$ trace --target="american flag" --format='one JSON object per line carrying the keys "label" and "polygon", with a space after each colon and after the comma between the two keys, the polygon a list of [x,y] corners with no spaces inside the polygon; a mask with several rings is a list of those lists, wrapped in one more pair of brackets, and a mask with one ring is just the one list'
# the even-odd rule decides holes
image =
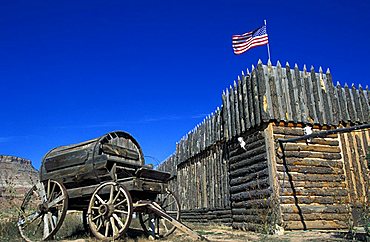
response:
{"label": "american flag", "polygon": [[233,35],[232,38],[232,46],[234,51],[235,52],[233,53],[238,55],[243,53],[254,47],[268,44],[268,37],[266,29],[266,25],[263,26],[253,31],[239,35]]}

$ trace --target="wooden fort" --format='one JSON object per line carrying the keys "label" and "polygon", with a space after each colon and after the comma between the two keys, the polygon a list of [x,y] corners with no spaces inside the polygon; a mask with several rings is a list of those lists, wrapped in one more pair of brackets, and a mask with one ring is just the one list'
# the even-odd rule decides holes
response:
{"label": "wooden fort", "polygon": [[[180,199],[183,212],[182,219],[187,221],[219,223],[245,230],[274,230],[278,225],[286,229],[331,229],[346,228],[360,223],[363,216],[364,208],[369,207],[369,169],[365,154],[369,153],[370,134],[369,130],[370,116],[370,90],[366,88],[338,84],[334,86],[330,70],[324,73],[321,68],[316,72],[313,67],[308,71],[304,65],[303,71],[296,66],[292,69],[288,64],[284,67],[278,62],[276,66],[264,65],[260,60],[257,67],[240,76],[222,95],[222,106],[210,115],[177,143],[176,152],[161,164],[158,168],[175,174],[177,178],[172,181],[171,186]],[[279,143],[277,139],[286,139],[303,136],[305,126],[311,126],[314,133],[351,127],[362,125],[360,129],[349,132],[335,132],[319,137],[299,140],[294,142]]]}

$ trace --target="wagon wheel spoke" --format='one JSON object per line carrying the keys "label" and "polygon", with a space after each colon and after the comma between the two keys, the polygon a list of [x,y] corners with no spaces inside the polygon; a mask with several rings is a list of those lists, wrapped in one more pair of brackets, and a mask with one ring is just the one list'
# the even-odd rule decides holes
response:
{"label": "wagon wheel spoke", "polygon": [[98,239],[105,240],[114,240],[122,236],[129,226],[131,221],[133,212],[131,196],[127,190],[116,182],[106,182],[97,187],[91,197],[87,213],[88,223],[92,232]]}
{"label": "wagon wheel spoke", "polygon": [[50,239],[57,233],[63,221],[67,211],[68,203],[68,196],[64,187],[61,183],[53,180],[48,180],[43,183],[38,183],[27,193],[21,206],[18,223],[18,228],[21,235],[26,241],[37,241]]}

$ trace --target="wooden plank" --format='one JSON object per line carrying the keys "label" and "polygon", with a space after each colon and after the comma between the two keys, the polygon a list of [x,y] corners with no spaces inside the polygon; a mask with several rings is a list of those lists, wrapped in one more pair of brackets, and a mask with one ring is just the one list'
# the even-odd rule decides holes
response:
{"label": "wooden plank", "polygon": [[271,94],[271,89],[269,81],[269,75],[270,71],[269,70],[271,67],[271,63],[269,60],[268,64],[269,62],[268,66],[264,65],[263,64],[263,69],[265,85],[265,92],[263,98],[263,109],[267,116],[262,120],[265,122],[267,122],[274,118],[274,117]]}
{"label": "wooden plank", "polygon": [[346,99],[344,94],[344,90],[338,82],[336,89],[336,91],[338,99],[340,114],[341,115],[339,120],[346,123],[350,120],[350,118],[347,105]]}
{"label": "wooden plank", "polygon": [[289,70],[290,73],[290,68],[288,62],[287,64],[288,68],[282,68],[282,80],[283,94],[285,101],[286,105],[285,120],[287,121],[291,121],[293,118],[292,111],[292,107],[291,103],[293,97],[294,99],[294,96],[291,97],[292,91],[294,90],[290,90],[290,89],[292,85],[290,81],[288,79],[288,70]]}
{"label": "wooden plank", "polygon": [[[286,72],[288,84],[289,93],[290,101],[290,105],[292,113],[292,119],[294,123],[297,123],[301,116],[300,110],[298,93],[296,80],[294,75],[294,71],[290,69],[289,63],[287,61],[286,66]],[[293,72],[293,76],[292,74]]]}
{"label": "wooden plank", "polygon": [[303,74],[299,69],[297,64],[296,63],[294,68],[295,76],[296,81],[297,79],[298,93],[299,98],[300,96],[299,106],[300,104],[301,117],[300,122],[307,122],[309,114],[307,96],[305,86],[305,81],[303,77]]}
{"label": "wooden plank", "polygon": [[238,77],[238,86],[237,84],[238,92],[238,104],[239,118],[240,130],[239,134],[244,133],[245,131],[244,111],[244,104],[242,88],[242,82],[240,77]]}

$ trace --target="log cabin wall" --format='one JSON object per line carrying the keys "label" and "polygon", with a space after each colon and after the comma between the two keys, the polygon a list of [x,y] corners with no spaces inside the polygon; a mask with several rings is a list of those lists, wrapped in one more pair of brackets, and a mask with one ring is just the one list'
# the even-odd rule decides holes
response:
{"label": "log cabin wall", "polygon": [[[296,64],[292,69],[288,63],[283,68],[279,62],[274,66],[269,62],[266,66],[259,61],[257,67],[252,66],[252,71],[243,72],[232,85],[222,93],[222,106],[204,120],[177,143],[175,153],[160,165],[159,169],[176,172],[177,176],[172,182],[180,197],[180,203],[185,210],[184,219],[206,222],[215,217],[215,211],[230,211],[233,227],[244,229],[260,229],[274,223],[289,229],[320,228],[340,228],[348,226],[348,221],[355,220],[356,205],[367,200],[368,191],[364,185],[368,180],[368,171],[364,165],[364,154],[368,151],[369,137],[369,129],[351,133],[331,135],[324,138],[314,138],[311,143],[301,142],[286,144],[287,162],[285,167],[281,157],[281,151],[275,142],[277,138],[303,136],[303,128],[308,125],[314,126],[313,132],[370,123],[370,92],[368,87],[341,85],[334,86],[332,76],[329,69],[324,73],[321,67],[317,73],[313,67],[308,71],[305,65],[301,71]],[[224,180],[217,186],[222,187],[217,195],[213,195],[216,185],[204,186],[209,181],[217,181],[217,167],[222,167],[221,174]],[[241,147],[238,137],[244,138],[246,150]],[[221,197],[222,201],[212,201]]]}

